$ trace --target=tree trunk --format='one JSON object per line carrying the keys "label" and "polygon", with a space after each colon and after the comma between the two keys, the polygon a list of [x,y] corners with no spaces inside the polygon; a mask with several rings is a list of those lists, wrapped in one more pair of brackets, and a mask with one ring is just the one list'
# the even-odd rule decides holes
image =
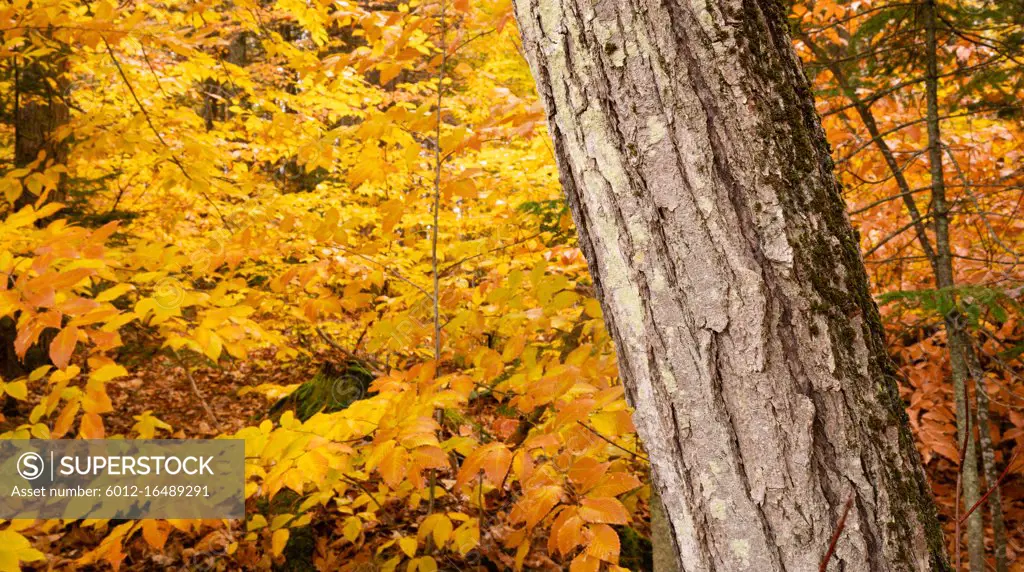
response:
{"label": "tree trunk", "polygon": [[[951,368],[957,424],[957,442],[966,444],[960,466],[963,494],[963,505],[966,509],[974,506],[980,497],[980,492],[976,446],[972,409],[967,394],[967,383],[970,375],[967,351],[973,349],[968,337],[965,320],[958,310],[949,234],[950,214],[945,191],[941,133],[938,104],[938,46],[936,37],[937,19],[935,0],[924,0],[923,5],[923,17],[926,34],[925,55],[927,69],[926,84],[926,115],[931,194],[936,260],[935,266],[936,284],[939,290],[947,292],[953,307],[944,317]],[[983,511],[975,511],[967,520],[967,542],[970,571],[985,572]]]}
{"label": "tree trunk", "polygon": [[[51,53],[18,59],[15,74],[16,93],[14,118],[15,142],[15,166],[21,168],[35,165],[34,170],[41,172],[52,166],[66,164],[68,150],[66,140],[56,132],[69,121],[69,110],[65,100],[68,85],[65,75],[68,66],[64,46],[52,41],[46,33],[40,41]],[[62,176],[60,185],[49,194],[48,201],[63,201],[66,197]],[[15,211],[39,198],[26,191],[14,205]],[[34,43],[29,43],[25,51],[39,47]]]}
{"label": "tree trunk", "polygon": [[848,222],[808,84],[793,53],[783,11],[775,2],[724,0],[690,3],[613,0],[515,0],[525,49],[546,108],[563,184],[619,356],[620,370],[667,514],[681,571],[817,571],[848,498],[855,499],[835,550],[833,570],[949,570],[933,504],[909,431],[854,232]]}

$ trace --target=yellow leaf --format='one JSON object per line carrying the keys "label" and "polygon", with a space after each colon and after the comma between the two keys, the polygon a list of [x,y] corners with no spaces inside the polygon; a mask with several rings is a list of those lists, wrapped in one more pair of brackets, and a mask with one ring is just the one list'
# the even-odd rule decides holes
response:
{"label": "yellow leaf", "polygon": [[35,423],[31,429],[31,433],[34,438],[43,439],[47,439],[51,438],[50,430],[48,426],[42,423]]}
{"label": "yellow leaf", "polygon": [[405,204],[402,200],[392,199],[381,204],[378,209],[384,213],[381,231],[383,235],[390,235],[395,226],[401,219],[404,213]]}
{"label": "yellow leaf", "polygon": [[138,435],[139,439],[154,439],[157,429],[172,430],[171,426],[156,417],[152,415],[151,411],[145,411],[142,415],[134,416],[134,419],[137,421],[132,428]]}
{"label": "yellow leaf", "polygon": [[478,520],[474,518],[465,522],[454,531],[452,544],[455,551],[464,556],[479,545],[480,535],[479,524]]}
{"label": "yellow leaf", "polygon": [[95,299],[98,302],[105,302],[114,300],[124,294],[135,289],[135,288],[132,284],[124,283],[116,285],[101,292]]}
{"label": "yellow leaf", "polygon": [[28,540],[22,535],[15,531],[10,529],[0,531],[0,571],[18,571],[21,569],[20,562],[31,562],[46,559],[43,553],[33,548]]}
{"label": "yellow leaf", "polygon": [[27,386],[25,380],[21,380],[9,383],[4,388],[5,393],[18,400],[25,400],[27,397]]}
{"label": "yellow leaf", "polygon": [[449,518],[443,515],[438,515],[440,518],[433,530],[433,537],[436,547],[444,547],[450,538],[453,531],[453,526]]}
{"label": "yellow leaf", "polygon": [[100,382],[104,382],[127,375],[128,371],[123,367],[119,365],[110,363],[112,364],[106,364],[92,372],[89,377],[92,380]]}
{"label": "yellow leaf", "polygon": [[282,554],[290,535],[289,529],[285,528],[281,528],[273,532],[272,537],[272,554],[275,556],[279,556]]}
{"label": "yellow leaf", "polygon": [[412,537],[404,537],[398,540],[399,546],[403,553],[410,558],[414,557],[416,553],[417,547],[417,542],[416,538]]}
{"label": "yellow leaf", "polygon": [[350,542],[355,543],[359,537],[362,530],[362,521],[357,517],[353,516],[346,519],[343,529],[343,536]]}
{"label": "yellow leaf", "polygon": [[247,531],[253,531],[258,530],[267,526],[267,522],[265,517],[260,514],[253,514],[249,519],[247,523]]}
{"label": "yellow leaf", "polygon": [[530,541],[528,537],[527,539],[522,541],[518,546],[515,558],[515,570],[518,571],[522,570],[524,562],[530,548]]}
{"label": "yellow leaf", "polygon": [[419,528],[418,533],[418,538],[422,540],[428,536],[432,536],[436,547],[443,548],[450,538],[453,530],[453,526],[451,521],[445,514],[433,514],[424,519]]}
{"label": "yellow leaf", "polygon": [[29,376],[29,381],[35,381],[40,379],[48,373],[52,366],[48,365],[44,365],[37,368],[32,371]]}

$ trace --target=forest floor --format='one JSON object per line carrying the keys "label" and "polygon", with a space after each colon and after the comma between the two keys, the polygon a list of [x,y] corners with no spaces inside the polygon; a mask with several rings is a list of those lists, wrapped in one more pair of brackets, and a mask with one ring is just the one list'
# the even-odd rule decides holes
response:
{"label": "forest floor", "polygon": [[[133,426],[146,411],[171,426],[171,431],[157,435],[162,438],[212,438],[220,434],[230,434],[250,425],[258,425],[266,416],[274,401],[255,391],[242,391],[266,384],[286,385],[300,384],[312,378],[321,362],[330,356],[319,356],[282,368],[271,350],[254,351],[245,361],[223,360],[220,367],[213,367],[208,364],[186,364],[157,351],[153,345],[135,363],[126,363],[130,374],[110,381],[105,385],[114,410],[104,416],[107,435],[134,436]],[[28,422],[32,410],[46,395],[50,388],[40,384],[32,384],[27,400],[18,402],[16,412],[9,409],[0,425],[0,430],[11,430]],[[193,389],[193,381],[199,392]]]}

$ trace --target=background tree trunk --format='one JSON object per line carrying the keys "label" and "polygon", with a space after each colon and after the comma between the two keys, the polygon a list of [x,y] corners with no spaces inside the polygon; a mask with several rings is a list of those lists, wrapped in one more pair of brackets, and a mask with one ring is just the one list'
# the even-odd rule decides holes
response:
{"label": "background tree trunk", "polygon": [[[58,43],[52,42],[48,34],[41,36],[39,43],[51,51],[43,56],[16,58],[14,127],[15,133],[15,166],[21,168],[36,165],[34,169],[41,172],[54,165],[64,165],[67,161],[68,146],[65,139],[58,136],[57,131],[69,121],[69,110],[65,100],[68,87],[65,75],[68,68],[65,47]],[[26,191],[14,205],[14,211],[34,202],[39,198]],[[49,194],[48,201],[64,201],[66,197],[62,176],[60,185]],[[30,42],[24,50],[38,49],[39,45]]]}
{"label": "background tree trunk", "polygon": [[905,419],[875,304],[870,296],[856,236],[847,219],[808,84],[793,53],[783,11],[775,2],[713,0],[697,3],[590,0],[516,0],[516,12],[525,48],[546,109],[563,183],[618,353],[621,375],[636,411],[635,422],[650,454],[682,570],[818,570],[847,497],[855,500],[834,555],[847,570],[947,570],[948,566],[929,491]]}

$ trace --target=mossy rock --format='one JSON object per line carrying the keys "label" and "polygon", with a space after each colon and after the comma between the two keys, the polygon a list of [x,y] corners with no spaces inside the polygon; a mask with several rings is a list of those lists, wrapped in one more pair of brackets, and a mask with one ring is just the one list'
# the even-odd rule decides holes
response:
{"label": "mossy rock", "polygon": [[355,359],[340,363],[327,362],[323,364],[315,376],[310,380],[302,384],[293,392],[273,405],[267,414],[270,419],[277,419],[287,410],[293,410],[298,419],[305,421],[319,412],[331,413],[344,409],[368,394],[370,383],[376,378],[366,364]]}
{"label": "mossy rock", "polygon": [[313,559],[316,552],[316,537],[311,525],[289,529],[290,534],[283,553],[285,559],[282,564],[274,566],[273,570],[284,572],[315,572],[319,569],[314,565]]}

